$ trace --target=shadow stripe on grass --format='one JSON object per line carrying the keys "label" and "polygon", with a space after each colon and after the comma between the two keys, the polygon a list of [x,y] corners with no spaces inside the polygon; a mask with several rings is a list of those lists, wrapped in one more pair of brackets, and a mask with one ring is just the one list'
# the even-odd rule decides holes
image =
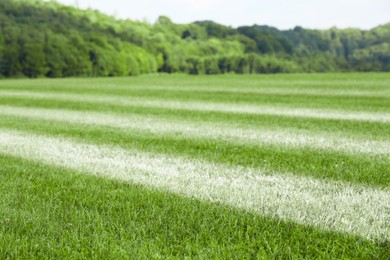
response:
{"label": "shadow stripe on grass", "polygon": [[29,108],[8,106],[0,106],[0,115],[14,116],[61,122],[75,123],[83,125],[107,126],[122,129],[128,129],[142,130],[154,134],[176,134],[191,138],[205,138],[220,139],[226,141],[237,143],[256,144],[276,144],[291,147],[306,147],[323,150],[338,151],[353,154],[382,155],[390,158],[390,141],[364,140],[336,135],[316,133],[292,131],[291,129],[279,130],[263,128],[239,128],[226,123],[195,123],[190,121],[165,119],[155,116],[141,116],[132,114],[125,116],[96,112],[90,112],[54,109]]}
{"label": "shadow stripe on grass", "polygon": [[347,120],[371,122],[379,122],[390,123],[390,113],[386,112],[370,112],[360,111],[358,112],[339,109],[313,108],[268,105],[238,104],[221,102],[179,101],[138,97],[124,97],[112,95],[90,95],[80,94],[58,93],[27,91],[7,91],[1,90],[0,96],[4,97],[8,97],[37,99],[84,102],[94,104],[103,104],[157,108],[193,111],[197,111],[220,112],[238,114],[270,115],[292,117],[314,118],[325,119]]}
{"label": "shadow stripe on grass", "polygon": [[290,175],[266,175],[261,170],[241,167],[228,167],[224,165],[196,160],[191,160],[176,156],[172,156],[128,150],[107,146],[78,143],[69,139],[54,138],[14,131],[0,131],[0,152],[6,154],[88,173],[122,180],[157,188],[182,195],[224,204],[269,216],[293,221],[302,224],[311,225],[322,229],[347,233],[381,241],[388,241],[390,237],[390,210],[389,206],[390,194],[389,189],[377,189],[347,183],[331,181],[324,181]]}

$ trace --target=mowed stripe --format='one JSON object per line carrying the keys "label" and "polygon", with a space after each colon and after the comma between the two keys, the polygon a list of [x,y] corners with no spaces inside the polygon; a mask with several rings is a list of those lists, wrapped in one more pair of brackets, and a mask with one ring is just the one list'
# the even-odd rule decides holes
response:
{"label": "mowed stripe", "polygon": [[[50,88],[46,88],[39,85],[31,87],[36,90],[48,90],[52,91],[59,90],[66,90],[74,92],[82,89],[89,92],[97,92],[110,90],[121,91],[136,91],[149,90],[166,91],[191,92],[195,93],[204,92],[214,94],[228,93],[247,94],[262,94],[285,95],[295,95],[318,96],[341,97],[390,97],[390,89],[354,89],[356,85],[341,86],[344,87],[339,89],[331,88],[326,88],[322,86],[316,88],[292,85],[289,83],[288,87],[281,84],[270,83],[271,87],[263,83],[261,85],[245,86],[228,86],[224,85],[216,86],[207,86],[201,85],[197,86],[153,85],[118,85],[108,82],[100,87],[93,85],[74,85],[76,86],[69,85],[65,87],[61,86],[60,88],[50,84]],[[28,87],[19,88],[20,91],[29,91]],[[9,91],[8,88],[3,86],[0,90],[4,91]],[[312,85],[317,85],[313,83]]]}
{"label": "mowed stripe", "polygon": [[81,143],[66,139],[54,138],[14,131],[2,131],[0,133],[0,153],[46,163],[50,165],[64,167],[78,171],[122,180],[152,187],[186,196],[219,203],[247,210],[268,216],[294,221],[301,224],[310,225],[327,230],[342,232],[382,241],[389,241],[390,237],[390,191],[386,189],[378,189],[340,182],[319,180],[291,175],[269,175],[258,169],[239,167],[230,167],[220,164],[188,159],[188,158],[141,152],[136,150],[126,150],[114,147]]}
{"label": "mowed stripe", "polygon": [[313,149],[336,151],[353,154],[380,155],[390,159],[390,141],[364,140],[360,138],[355,138],[325,133],[315,133],[307,131],[300,131],[289,129],[279,130],[263,128],[245,127],[239,127],[232,124],[220,122],[208,123],[210,122],[191,122],[191,120],[176,120],[158,117],[159,116],[141,116],[133,114],[123,115],[119,115],[97,112],[31,108],[7,106],[0,106],[0,115],[13,116],[43,120],[71,123],[83,125],[106,126],[124,130],[126,131],[130,130],[145,131],[152,134],[161,135],[178,135],[189,138],[217,139],[234,143],[255,145],[270,144],[280,145],[289,147],[298,148],[305,147]]}
{"label": "mowed stripe", "polygon": [[112,95],[94,95],[44,92],[26,91],[7,91],[1,90],[0,96],[6,97],[64,101],[81,102],[95,104],[101,104],[158,108],[193,111],[220,112],[238,114],[271,115],[280,116],[324,119],[347,120],[374,122],[379,122],[390,123],[390,113],[386,112],[346,111],[348,110],[335,109],[295,107],[270,105],[238,104],[234,103],[195,101],[177,101],[166,99],[124,97]]}
{"label": "mowed stripe", "polygon": [[[116,90],[156,90],[176,91],[191,92],[204,92],[216,94],[221,93],[234,93],[257,94],[289,95],[297,95],[320,96],[339,97],[337,96],[346,97],[390,97],[390,89],[380,90],[376,90],[350,89],[346,88],[342,89],[330,89],[318,87],[319,88],[300,88],[289,85],[289,87],[283,87],[276,85],[272,87],[268,87],[261,86],[261,87],[254,85],[251,87],[212,86],[130,86],[118,86],[112,85],[106,88],[112,88]],[[94,89],[99,90],[99,87]]]}
{"label": "mowed stripe", "polygon": [[303,95],[346,96],[383,97],[390,97],[390,82],[388,76],[377,74],[371,75],[369,80],[366,76],[362,77],[358,74],[350,75],[342,75],[338,74],[322,76],[318,75],[311,75],[308,77],[301,75],[287,75],[283,79],[281,75],[273,76],[266,75],[246,76],[241,78],[236,76],[200,76],[195,79],[190,77],[174,75],[165,76],[159,75],[155,77],[149,75],[131,79],[125,78],[108,78],[90,79],[76,78],[43,80],[39,79],[33,81],[25,80],[20,80],[16,82],[12,80],[3,80],[0,84],[0,89],[39,90],[67,90],[72,91],[82,89],[86,91],[96,91],[119,90],[123,91],[132,90],[154,90],[206,92],[232,93],[275,94]]}

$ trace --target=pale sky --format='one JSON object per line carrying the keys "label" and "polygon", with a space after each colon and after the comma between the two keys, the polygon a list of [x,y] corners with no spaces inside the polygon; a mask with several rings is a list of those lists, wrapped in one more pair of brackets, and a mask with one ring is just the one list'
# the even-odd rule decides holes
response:
{"label": "pale sky", "polygon": [[135,20],[146,20],[152,23],[161,15],[169,16],[175,23],[188,23],[201,20],[210,20],[235,27],[254,24],[275,26],[280,29],[289,29],[299,25],[307,28],[324,29],[336,26],[340,28],[355,27],[367,29],[390,22],[390,0],[238,0],[134,0],[56,0],[63,3],[73,5],[77,3],[79,7],[97,9],[110,15],[114,15],[119,18],[129,18]]}

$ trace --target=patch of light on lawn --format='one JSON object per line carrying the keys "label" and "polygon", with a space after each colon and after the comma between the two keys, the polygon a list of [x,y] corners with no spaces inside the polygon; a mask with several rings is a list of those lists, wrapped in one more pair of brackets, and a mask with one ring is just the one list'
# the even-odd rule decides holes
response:
{"label": "patch of light on lawn", "polygon": [[230,167],[220,164],[165,155],[141,152],[136,150],[127,150],[106,146],[101,146],[75,142],[69,139],[62,139],[29,134],[15,131],[0,131],[0,153],[21,157],[30,160],[42,162],[55,166],[65,167],[78,171],[122,180],[157,188],[161,190],[209,201],[216,202],[272,217],[290,220],[328,230],[348,233],[371,239],[390,241],[390,210],[389,206],[390,196],[390,190],[372,188],[361,185],[354,185],[343,182],[318,180],[306,177],[299,177],[292,175],[269,174],[258,169],[239,167]]}
{"label": "patch of light on lawn", "polygon": [[124,116],[102,113],[98,112],[49,109],[28,108],[8,106],[0,106],[0,115],[7,115],[32,118],[43,120],[89,125],[114,127],[125,131],[130,129],[137,130],[146,131],[153,134],[174,134],[183,136],[187,138],[204,138],[219,139],[235,143],[254,144],[273,144],[282,145],[290,147],[305,147],[333,151],[339,151],[353,154],[382,155],[390,158],[390,141],[363,140],[360,138],[356,138],[337,136],[330,134],[326,134],[294,131],[290,129],[279,130],[263,128],[243,127],[238,127],[225,123],[193,122],[189,120],[180,120],[166,119],[155,116],[141,116],[132,114]]}
{"label": "patch of light on lawn", "polygon": [[49,100],[74,101],[94,104],[104,104],[128,106],[134,106],[156,108],[163,108],[179,110],[196,111],[221,112],[227,113],[240,114],[271,115],[293,117],[328,119],[379,122],[390,122],[390,113],[386,112],[357,112],[338,109],[334,109],[295,107],[268,105],[225,103],[206,102],[196,101],[178,101],[136,97],[138,98],[103,95],[89,95],[62,93],[57,93],[22,91],[0,91],[0,96],[46,99]]}

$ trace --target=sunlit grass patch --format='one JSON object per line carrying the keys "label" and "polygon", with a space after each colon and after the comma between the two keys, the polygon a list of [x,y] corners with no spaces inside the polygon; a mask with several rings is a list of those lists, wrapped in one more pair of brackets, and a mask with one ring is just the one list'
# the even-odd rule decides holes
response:
{"label": "sunlit grass patch", "polygon": [[346,232],[372,239],[378,239],[382,241],[390,240],[390,229],[387,225],[390,214],[387,210],[388,201],[390,201],[390,192],[385,190],[366,188],[362,186],[352,186],[339,182],[329,182],[321,181],[310,178],[301,178],[294,176],[273,174],[269,175],[257,169],[238,167],[231,167],[178,157],[171,157],[159,154],[142,153],[138,151],[127,151],[122,149],[78,143],[72,141],[15,132],[9,132],[1,131],[0,136],[0,148],[4,153],[49,164],[68,168],[106,177],[128,181],[187,196],[224,204],[269,216],[285,219],[330,230]]}

